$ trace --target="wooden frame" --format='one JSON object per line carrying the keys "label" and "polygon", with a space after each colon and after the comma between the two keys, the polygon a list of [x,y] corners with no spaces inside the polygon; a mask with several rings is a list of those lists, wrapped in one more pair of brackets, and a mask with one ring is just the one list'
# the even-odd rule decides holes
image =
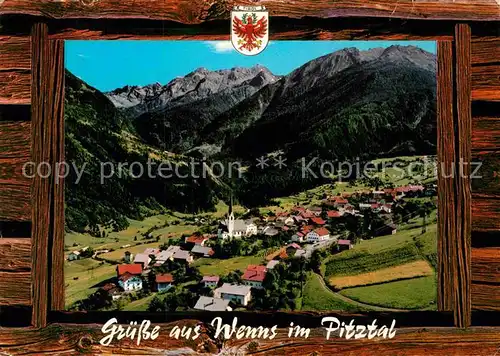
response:
{"label": "wooden frame", "polygon": [[[445,173],[460,169],[460,162],[482,161],[484,178],[477,182],[469,180],[470,165],[465,168],[465,176],[439,179],[438,313],[412,312],[398,314],[374,313],[355,315],[357,320],[388,320],[395,317],[403,328],[395,340],[373,343],[336,339],[325,342],[320,330],[313,330],[313,337],[299,345],[284,339],[259,342],[259,352],[264,353],[279,344],[283,352],[298,354],[314,351],[324,354],[341,351],[395,352],[401,349],[438,351],[435,340],[442,342],[447,351],[453,352],[453,342],[462,337],[464,354],[476,352],[480,346],[485,354],[493,354],[500,343],[499,330],[483,328],[488,325],[497,325],[500,306],[500,224],[498,203],[500,182],[493,173],[500,167],[500,119],[498,115],[500,63],[497,23],[480,23],[474,21],[500,21],[500,8],[494,1],[484,0],[472,3],[464,0],[445,6],[436,1],[382,0],[367,3],[363,1],[305,2],[303,6],[275,1],[266,2],[272,17],[271,39],[438,39],[438,158]],[[220,0],[212,4],[179,0],[160,5],[149,1],[111,3],[106,0],[91,2],[91,7],[79,2],[67,4],[17,0],[6,0],[1,8],[0,56],[0,221],[31,222],[31,239],[18,237],[0,239],[0,322],[14,315],[27,318],[36,329],[0,329],[0,351],[38,351],[36,347],[53,350],[111,351],[96,345],[99,327],[66,325],[77,323],[102,323],[116,314],[123,323],[132,315],[120,313],[68,313],[57,311],[63,309],[64,190],[61,182],[39,178],[25,179],[20,169],[24,161],[56,163],[64,159],[64,135],[63,114],[64,90],[63,39],[119,39],[123,38],[186,39],[228,39],[227,18],[230,5]],[[193,315],[177,313],[157,317],[143,313],[137,317],[147,317],[168,327],[192,319]],[[170,339],[165,331],[160,341],[145,343],[154,355],[162,349],[186,346],[186,342]],[[208,328],[203,339],[194,346],[207,350],[221,346]],[[319,326],[319,315],[310,313],[292,315],[301,325]],[[278,313],[265,321],[286,328],[293,317],[285,313]],[[230,340],[223,345],[241,349],[248,341]],[[463,335],[443,326],[462,328],[477,325]],[[247,312],[238,318],[261,325],[263,317],[253,321]],[[215,314],[197,314],[196,318],[204,322],[212,320]],[[132,345],[120,345],[132,353],[140,351]],[[31,104],[31,124],[25,111]],[[28,343],[22,340],[28,337],[36,341]],[[432,327],[427,332],[418,327]]]}

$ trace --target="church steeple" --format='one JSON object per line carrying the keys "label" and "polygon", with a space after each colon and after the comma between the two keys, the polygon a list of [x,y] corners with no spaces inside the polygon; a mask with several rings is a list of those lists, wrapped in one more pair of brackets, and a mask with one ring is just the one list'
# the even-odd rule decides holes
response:
{"label": "church steeple", "polygon": [[231,192],[230,202],[228,212],[228,218],[227,223],[228,235],[231,237],[233,237],[234,227],[234,219],[235,221],[233,210],[233,196]]}
{"label": "church steeple", "polygon": [[228,216],[233,214],[233,197],[232,192],[230,196],[230,201],[228,211]]}

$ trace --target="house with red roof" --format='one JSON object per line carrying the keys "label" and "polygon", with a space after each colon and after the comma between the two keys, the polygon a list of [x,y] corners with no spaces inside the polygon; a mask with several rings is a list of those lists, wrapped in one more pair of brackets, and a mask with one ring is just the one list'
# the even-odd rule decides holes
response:
{"label": "house with red roof", "polygon": [[343,214],[338,211],[328,211],[327,213],[327,217],[330,218],[339,218],[343,216]]}
{"label": "house with red roof", "polygon": [[165,273],[161,274],[157,274],[155,278],[155,280],[158,292],[168,291],[173,286],[174,280],[172,274],[168,273]]}
{"label": "house with red roof", "polygon": [[123,265],[118,265],[116,269],[118,278],[126,273],[128,273],[132,275],[136,275],[140,276],[141,275],[143,270],[141,264],[121,264]]}
{"label": "house with red roof", "polygon": [[316,242],[328,240],[330,237],[329,231],[326,228],[322,227],[309,232],[306,236],[307,237],[307,241],[310,242],[314,243]]}
{"label": "house with red roof", "polygon": [[333,202],[334,206],[343,206],[347,204],[348,204],[348,200],[344,198],[341,196],[333,196],[328,199],[332,202]]}
{"label": "house with red roof", "polygon": [[310,225],[305,225],[307,226],[303,226],[301,230],[301,232],[306,234],[314,229],[314,226]]}
{"label": "house with red roof", "polygon": [[264,266],[249,265],[242,276],[242,280],[244,284],[250,287],[258,289],[263,289],[262,284],[265,278],[266,273],[268,269]]}
{"label": "house with red roof", "polygon": [[310,219],[315,217],[316,215],[311,211],[307,210],[303,212],[299,215],[303,218],[306,219]]}
{"label": "house with red roof", "polygon": [[204,287],[211,288],[215,288],[217,287],[220,280],[220,277],[216,275],[213,275],[209,276],[204,276],[201,282],[202,283],[204,284]]}
{"label": "house with red roof", "polygon": [[190,236],[185,238],[185,243],[193,243],[194,245],[203,246],[204,246],[206,241],[210,239],[209,238],[204,236],[196,235],[192,235]]}
{"label": "house with red roof", "polygon": [[317,217],[315,217],[310,219],[311,223],[315,224],[316,225],[323,225],[327,222],[322,219],[323,218]]}

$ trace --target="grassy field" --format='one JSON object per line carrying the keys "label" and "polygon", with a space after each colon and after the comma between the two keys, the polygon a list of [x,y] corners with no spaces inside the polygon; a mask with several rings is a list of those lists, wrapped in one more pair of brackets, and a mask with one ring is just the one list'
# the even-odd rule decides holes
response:
{"label": "grassy field", "polygon": [[337,296],[322,283],[320,279],[321,277],[314,273],[308,273],[307,280],[304,286],[304,294],[302,300],[302,310],[307,311],[322,311],[331,310],[354,311],[362,311],[363,309],[358,306],[346,302]]}
{"label": "grassy field", "polygon": [[244,271],[249,264],[254,264],[258,265],[266,261],[260,256],[242,256],[240,257],[236,257],[224,260],[217,259],[203,258],[196,260],[193,265],[198,267],[200,271],[203,275],[225,275],[232,271],[237,270]]}
{"label": "grassy field", "polygon": [[153,242],[149,243],[132,246],[125,248],[116,250],[108,253],[101,254],[97,257],[103,258],[108,260],[120,262],[124,256],[124,251],[128,251],[134,255],[134,256],[139,253],[143,253],[146,248],[157,248],[159,247],[161,243],[159,242]]}
{"label": "grassy field", "polygon": [[[327,259],[324,263],[324,270],[325,276],[329,279],[334,276],[344,276],[353,275],[370,272],[380,269],[396,266],[415,261],[425,259],[420,252],[424,249],[430,252],[437,250],[437,225],[428,225],[426,233],[422,235],[420,228],[402,230],[393,235],[389,235],[363,241],[355,246],[354,249],[342,252]],[[416,239],[420,239],[424,247],[418,248],[415,243]]]}
{"label": "grassy field", "polygon": [[156,294],[152,294],[144,298],[133,301],[124,306],[123,310],[126,311],[147,311],[149,304]]}
{"label": "grassy field", "polygon": [[352,276],[347,276],[331,277],[329,280],[329,284],[338,289],[382,283],[403,279],[407,279],[426,276],[433,275],[434,271],[427,261],[420,260],[388,268],[381,269],[371,272],[364,273]]}
{"label": "grassy field", "polygon": [[340,293],[345,296],[360,302],[378,306],[402,309],[431,309],[433,310],[437,308],[437,285],[436,276],[431,276],[416,278],[409,280],[396,281],[377,285],[344,289]]}
{"label": "grassy field", "polygon": [[[69,306],[78,300],[84,299],[88,296],[93,293],[101,286],[101,282],[116,276],[116,266],[106,263],[101,263],[92,259],[89,258],[85,259],[68,262],[65,262],[64,270],[65,276],[65,284],[66,306]],[[73,277],[78,277],[78,279],[74,281]]]}

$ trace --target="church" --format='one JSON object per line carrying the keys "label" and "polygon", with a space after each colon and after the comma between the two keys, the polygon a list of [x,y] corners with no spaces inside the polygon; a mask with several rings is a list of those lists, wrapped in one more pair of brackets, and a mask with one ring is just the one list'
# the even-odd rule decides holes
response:
{"label": "church", "polygon": [[232,207],[232,199],[231,197],[227,218],[221,222],[218,231],[218,237],[222,239],[233,238],[240,238],[257,234],[257,226],[250,220],[235,219]]}

